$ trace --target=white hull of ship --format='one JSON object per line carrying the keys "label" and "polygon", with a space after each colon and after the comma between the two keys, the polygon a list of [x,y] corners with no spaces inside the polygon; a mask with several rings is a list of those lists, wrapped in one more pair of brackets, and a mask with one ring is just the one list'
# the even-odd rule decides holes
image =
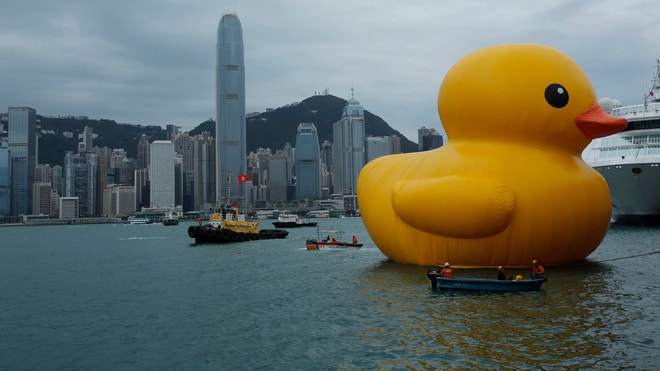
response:
{"label": "white hull of ship", "polygon": [[622,163],[597,166],[593,166],[607,181],[610,191],[613,209],[613,221],[620,223],[645,224],[660,224],[660,158],[657,162],[643,163]]}

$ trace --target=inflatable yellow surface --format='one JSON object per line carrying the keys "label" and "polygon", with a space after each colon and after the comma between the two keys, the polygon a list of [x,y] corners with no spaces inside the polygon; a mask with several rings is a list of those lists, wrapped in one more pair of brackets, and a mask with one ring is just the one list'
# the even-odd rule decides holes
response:
{"label": "inflatable yellow surface", "polygon": [[443,147],[430,151],[381,157],[369,162],[360,173],[357,189],[359,205],[364,223],[371,237],[382,252],[395,262],[434,265],[448,261],[453,265],[466,267],[527,266],[535,258],[547,266],[581,261],[599,246],[610,225],[611,201],[606,181],[582,160],[580,155],[591,139],[616,133],[627,126],[626,120],[609,116],[598,104],[593,87],[580,67],[565,54],[551,47],[534,44],[505,44],[485,48],[467,55],[450,69],[441,85],[438,97],[438,112],[449,139]]}

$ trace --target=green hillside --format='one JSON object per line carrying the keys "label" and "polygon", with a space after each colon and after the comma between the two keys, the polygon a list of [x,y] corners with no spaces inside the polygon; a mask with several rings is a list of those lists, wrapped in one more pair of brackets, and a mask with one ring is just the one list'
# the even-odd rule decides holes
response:
{"label": "green hillside", "polygon": [[[246,141],[248,151],[253,151],[259,148],[282,149],[287,142],[295,147],[295,142],[298,125],[302,123],[314,123],[317,129],[320,143],[326,141],[333,142],[332,133],[332,124],[340,119],[347,101],[332,95],[318,95],[310,97],[295,105],[289,105],[253,116],[247,119]],[[365,110],[365,131],[367,136],[385,136],[396,135],[401,138],[401,145],[403,153],[418,151],[417,144],[410,141],[397,131],[393,129],[380,117]],[[190,132],[191,135],[199,134],[203,131],[209,131],[215,138],[215,125],[213,121],[206,121]]]}

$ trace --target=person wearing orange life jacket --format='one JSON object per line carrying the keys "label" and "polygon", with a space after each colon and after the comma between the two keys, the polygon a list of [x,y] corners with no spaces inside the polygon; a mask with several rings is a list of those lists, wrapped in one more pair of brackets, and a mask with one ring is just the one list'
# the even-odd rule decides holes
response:
{"label": "person wearing orange life jacket", "polygon": [[444,265],[444,269],[438,274],[444,278],[453,278],[453,270],[448,262],[447,261]]}
{"label": "person wearing orange life jacket", "polygon": [[353,243],[356,244],[358,243],[358,240],[356,236],[354,235],[353,234],[352,239]]}

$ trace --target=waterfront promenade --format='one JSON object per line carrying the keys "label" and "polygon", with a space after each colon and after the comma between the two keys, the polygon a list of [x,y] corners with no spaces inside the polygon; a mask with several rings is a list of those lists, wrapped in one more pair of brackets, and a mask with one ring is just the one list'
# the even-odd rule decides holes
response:
{"label": "waterfront promenade", "polygon": [[26,221],[5,223],[0,223],[0,227],[17,226],[24,226],[47,225],[60,225],[83,224],[101,224],[122,223],[126,222],[120,218],[110,217],[97,217],[95,218],[84,218],[62,219],[43,219]]}

